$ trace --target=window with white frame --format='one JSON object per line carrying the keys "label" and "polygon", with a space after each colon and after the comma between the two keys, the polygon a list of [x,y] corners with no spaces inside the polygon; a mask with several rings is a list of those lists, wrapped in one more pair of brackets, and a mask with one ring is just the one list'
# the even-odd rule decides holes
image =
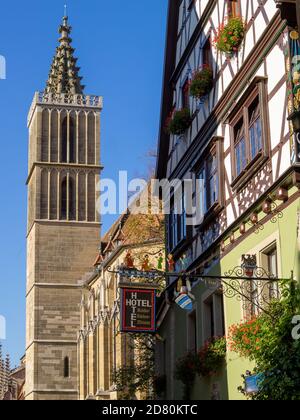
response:
{"label": "window with white frame", "polygon": [[[278,258],[276,244],[272,249],[268,251],[266,255],[268,260],[268,273],[272,276],[277,278],[278,276]],[[275,282],[271,282],[269,292],[269,297],[271,300],[274,299],[279,299],[280,296],[279,285],[277,281],[273,281]]]}
{"label": "window with white frame", "polygon": [[[278,272],[278,251],[276,241],[262,251],[261,255],[262,267],[266,270],[270,277],[278,278],[279,273]],[[280,298],[280,293],[278,281],[271,282],[269,284],[268,292],[268,296],[265,296],[265,300],[271,300]]]}
{"label": "window with white frame", "polygon": [[[279,285],[277,280],[272,281],[272,277],[278,279],[278,254],[276,242],[270,245],[260,252],[260,257],[261,265],[266,272],[268,276],[266,276],[266,280],[261,281],[251,280],[249,284],[250,287],[246,286],[246,289],[248,293],[248,297],[246,307],[246,316],[249,318],[254,318],[260,314],[264,306],[268,304],[271,300],[278,299],[280,298],[280,290]],[[268,278],[270,276],[271,280],[269,282]]]}

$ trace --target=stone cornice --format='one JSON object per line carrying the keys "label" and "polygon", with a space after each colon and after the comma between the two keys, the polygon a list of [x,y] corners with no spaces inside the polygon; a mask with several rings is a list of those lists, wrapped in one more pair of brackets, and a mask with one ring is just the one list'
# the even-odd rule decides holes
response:
{"label": "stone cornice", "polygon": [[29,174],[26,181],[26,185],[28,185],[33,174],[35,168],[37,167],[44,168],[62,170],[60,169],[72,170],[79,171],[77,172],[84,171],[91,171],[95,173],[99,172],[100,173],[104,168],[104,166],[102,165],[81,164],[77,163],[68,163],[48,162],[34,162],[29,172]]}
{"label": "stone cornice", "polygon": [[74,340],[49,340],[33,339],[30,343],[26,348],[26,352],[32,345],[36,344],[45,345],[55,345],[59,346],[64,345],[77,346],[78,342]]}
{"label": "stone cornice", "polygon": [[95,227],[99,229],[101,228],[102,224],[102,223],[95,222],[81,221],[75,221],[55,220],[47,220],[35,219],[32,223],[27,233],[26,237],[27,239],[30,234],[32,229],[35,224],[52,226],[54,224],[61,226],[86,227]]}
{"label": "stone cornice", "polygon": [[61,283],[34,283],[26,293],[26,299],[28,296],[34,288],[38,288],[59,289],[80,289],[83,287],[79,284],[75,284]]}

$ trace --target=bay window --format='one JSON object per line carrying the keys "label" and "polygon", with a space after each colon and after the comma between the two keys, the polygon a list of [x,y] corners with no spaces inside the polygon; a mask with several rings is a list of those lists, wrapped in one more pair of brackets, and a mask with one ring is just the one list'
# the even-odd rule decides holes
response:
{"label": "bay window", "polygon": [[232,112],[228,120],[231,132],[232,179],[232,187],[241,186],[250,179],[259,168],[269,157],[269,130],[268,117],[267,96],[265,79],[261,78],[256,78]]}

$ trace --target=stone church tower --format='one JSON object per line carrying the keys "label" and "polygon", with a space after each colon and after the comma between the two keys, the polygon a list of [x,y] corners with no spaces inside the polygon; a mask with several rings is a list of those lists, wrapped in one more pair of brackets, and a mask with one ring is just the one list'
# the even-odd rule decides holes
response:
{"label": "stone church tower", "polygon": [[26,337],[26,400],[78,399],[77,348],[77,333],[80,327],[80,317],[79,308],[81,292],[80,287],[81,279],[91,266],[98,248],[100,239],[100,219],[96,207],[97,195],[96,191],[100,173],[102,168],[100,164],[100,115],[102,108],[102,97],[85,95],[71,41],[68,18],[64,17],[59,30],[60,37],[45,90],[36,93],[28,116],[29,138],[28,210],[27,255],[27,293],[26,308],[27,312]]}

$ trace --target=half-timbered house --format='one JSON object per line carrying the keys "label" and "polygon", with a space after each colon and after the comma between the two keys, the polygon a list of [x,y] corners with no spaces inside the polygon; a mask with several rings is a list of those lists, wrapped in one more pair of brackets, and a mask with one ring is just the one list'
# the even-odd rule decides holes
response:
{"label": "half-timbered house", "polygon": [[[179,277],[171,278],[168,293],[158,309],[159,338],[158,343],[158,375],[167,379],[164,396],[169,399],[182,398],[182,384],[174,378],[176,361],[186,353],[196,351],[213,337],[226,335],[231,324],[256,315],[259,310],[260,287],[254,280],[247,291],[247,306],[244,298],[229,288],[226,293],[218,287],[208,287],[205,276],[223,276],[242,266],[244,255],[249,256],[267,273],[274,277],[297,278],[299,271],[299,243],[298,239],[300,202],[299,141],[297,126],[300,95],[300,48],[295,1],[252,0],[169,0],[169,6],[157,169],[158,180],[190,180],[193,190],[193,196],[185,196],[183,211],[177,213],[175,200],[171,200],[171,212],[167,215],[168,235],[168,250],[175,262],[177,272],[182,271],[181,262],[184,255],[186,271],[204,276],[193,283],[191,292],[194,296],[193,311],[183,311],[174,301],[172,289]],[[196,378],[191,397],[195,399],[235,399],[242,398],[237,389],[242,384],[241,375],[252,368],[251,362],[241,359],[227,349],[226,366],[214,377]],[[213,78],[204,95],[192,96],[191,87],[197,73],[205,68],[211,68]],[[238,33],[228,31],[225,46],[220,44],[220,34],[233,18],[244,24],[240,41],[230,38]],[[170,120],[182,109],[189,111],[190,121],[170,131]],[[277,295],[277,285],[269,289],[270,299]]]}

